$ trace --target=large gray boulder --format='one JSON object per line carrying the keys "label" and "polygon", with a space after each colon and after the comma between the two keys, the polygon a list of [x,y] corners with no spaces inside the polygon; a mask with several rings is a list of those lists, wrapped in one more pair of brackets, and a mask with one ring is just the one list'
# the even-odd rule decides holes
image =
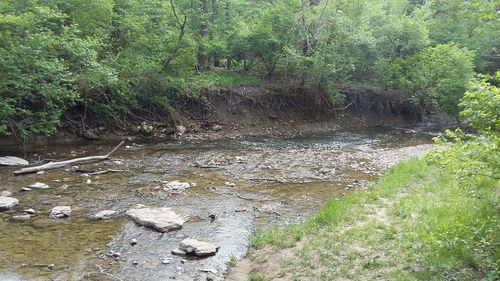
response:
{"label": "large gray boulder", "polygon": [[215,255],[220,247],[220,246],[208,242],[200,241],[195,239],[189,238],[182,240],[179,245],[179,249],[184,252],[188,254],[193,254],[200,257],[207,256]]}
{"label": "large gray boulder", "polygon": [[7,210],[8,210],[19,204],[19,200],[15,198],[3,196],[0,196],[0,211]]}
{"label": "large gray boulder", "polygon": [[164,207],[162,208],[141,208],[131,209],[126,212],[126,215],[136,222],[137,224],[150,227],[155,229],[161,232],[167,232],[173,230],[180,229],[183,225],[185,221],[178,215],[169,208]]}
{"label": "large gray boulder", "polygon": [[24,159],[12,156],[6,156],[4,157],[0,157],[0,166],[22,166],[30,164],[25,160]]}

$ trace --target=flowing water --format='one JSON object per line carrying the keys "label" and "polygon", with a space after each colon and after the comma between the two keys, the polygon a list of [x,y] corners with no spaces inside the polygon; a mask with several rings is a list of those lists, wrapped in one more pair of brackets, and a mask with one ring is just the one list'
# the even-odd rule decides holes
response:
{"label": "flowing water", "polygon": [[[67,170],[60,170],[15,177],[11,175],[13,168],[0,168],[0,191],[9,190],[21,203],[13,210],[0,213],[0,280],[221,280],[231,258],[243,256],[248,247],[247,237],[258,229],[264,229],[273,225],[284,225],[303,220],[312,214],[328,198],[361,189],[398,160],[418,155],[430,147],[430,135],[418,131],[393,129],[389,131],[346,132],[296,139],[255,139],[212,141],[147,142],[129,145],[116,153],[111,160],[78,166],[79,169],[95,171],[109,169],[121,169],[125,171],[92,176]],[[187,220],[182,229],[164,234],[135,224],[123,215],[125,211],[136,204],[154,207],[168,206]],[[49,159],[66,159],[90,155],[106,154],[115,144],[94,142],[52,147],[34,147],[26,159],[33,162]],[[216,255],[202,259],[173,256],[170,251],[187,237],[219,244],[221,248]],[[58,205],[70,205],[72,210],[70,218],[53,220],[48,217],[51,208]],[[181,193],[164,190],[164,183],[175,180],[197,184]],[[116,210],[120,215],[112,220],[96,220],[91,217],[100,210]],[[29,208],[36,209],[36,215],[27,221],[16,221],[11,218]],[[28,186],[36,182],[46,183],[51,188],[20,192],[21,188]],[[0,155],[15,154],[11,147],[0,147]],[[129,244],[132,239],[137,239],[137,246]],[[161,262],[172,257],[170,264]],[[215,215],[215,221],[209,218],[210,213]]]}

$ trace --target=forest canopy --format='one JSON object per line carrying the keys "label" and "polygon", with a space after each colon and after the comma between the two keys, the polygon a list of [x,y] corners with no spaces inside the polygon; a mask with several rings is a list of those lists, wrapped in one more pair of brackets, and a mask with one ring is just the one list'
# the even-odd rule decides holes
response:
{"label": "forest canopy", "polygon": [[190,99],[198,97],[204,88],[235,73],[243,74],[227,83],[241,83],[241,77],[250,76],[270,80],[284,88],[306,88],[331,94],[335,101],[343,101],[337,90],[344,83],[355,81],[397,90],[422,110],[442,110],[457,113],[459,102],[475,73],[494,74],[500,63],[500,7],[496,0],[308,0],[196,0],[1,0],[0,8],[0,134],[14,134],[21,138],[54,133],[67,110],[79,111],[83,117],[93,116],[111,123],[132,112],[151,111],[168,113],[174,110],[171,103],[173,97]]}

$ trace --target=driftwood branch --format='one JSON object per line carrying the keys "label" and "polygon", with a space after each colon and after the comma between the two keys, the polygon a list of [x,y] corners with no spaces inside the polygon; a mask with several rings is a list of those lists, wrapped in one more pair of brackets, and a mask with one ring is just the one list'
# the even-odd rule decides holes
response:
{"label": "driftwood branch", "polygon": [[41,171],[57,169],[70,165],[82,163],[87,163],[96,162],[108,159],[117,150],[123,145],[125,141],[121,141],[112,151],[105,155],[99,156],[91,156],[79,158],[72,159],[64,161],[50,162],[39,166],[23,168],[14,172],[14,176],[31,173],[35,173]]}
{"label": "driftwood branch", "polygon": [[99,171],[88,173],[86,174],[90,176],[95,175],[100,175],[104,174],[111,173],[126,172],[126,170],[116,169],[109,169],[105,170]]}

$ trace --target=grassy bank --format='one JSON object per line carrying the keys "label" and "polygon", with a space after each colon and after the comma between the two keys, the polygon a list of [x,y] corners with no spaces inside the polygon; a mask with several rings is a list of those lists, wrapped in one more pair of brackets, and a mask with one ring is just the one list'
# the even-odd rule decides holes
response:
{"label": "grassy bank", "polygon": [[255,234],[251,239],[252,247],[270,252],[294,246],[292,253],[283,259],[279,269],[273,270],[265,269],[265,258],[261,260],[262,270],[255,270],[249,280],[283,279],[288,280],[478,280],[497,280],[499,255],[498,244],[500,237],[498,197],[499,187],[497,179],[484,177],[468,187],[462,186],[453,172],[442,169],[423,160],[411,160],[395,166],[377,183],[365,191],[354,192],[345,197],[330,199],[315,216],[305,223],[284,229],[275,229]]}

